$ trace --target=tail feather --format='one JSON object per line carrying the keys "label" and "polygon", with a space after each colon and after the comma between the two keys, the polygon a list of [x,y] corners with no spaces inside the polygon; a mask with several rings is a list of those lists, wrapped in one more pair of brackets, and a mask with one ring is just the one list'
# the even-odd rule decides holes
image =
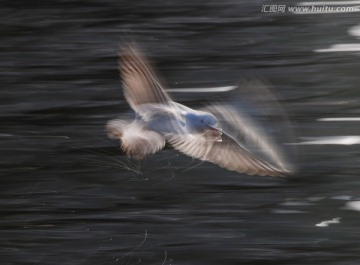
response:
{"label": "tail feather", "polygon": [[143,124],[137,121],[130,123],[126,121],[120,120],[112,120],[106,126],[109,138],[118,139],[121,141],[121,147],[124,152],[130,157],[141,159],[145,157],[146,155],[153,154],[162,149],[165,145],[165,138],[160,134],[156,132],[146,129]]}

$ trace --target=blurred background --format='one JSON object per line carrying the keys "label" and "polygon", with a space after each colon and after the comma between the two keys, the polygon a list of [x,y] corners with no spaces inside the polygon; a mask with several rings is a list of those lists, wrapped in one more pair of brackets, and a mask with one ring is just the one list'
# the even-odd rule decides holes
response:
{"label": "blurred background", "polygon": [[[317,14],[270,11],[270,5],[302,6],[307,4],[298,2],[230,1],[200,0],[189,2],[176,0],[162,1],[89,0],[19,1],[1,0],[0,81],[0,151],[0,254],[1,264],[200,264],[342,264],[360,264],[360,207],[359,152],[360,134],[359,77],[360,29],[358,12],[328,13]],[[143,45],[173,92],[172,96],[180,102],[193,107],[203,107],[207,102],[231,100],[248,111],[276,137],[298,172],[286,179],[249,176],[228,171],[211,164],[193,160],[169,148],[143,161],[128,160],[120,150],[118,142],[108,139],[104,127],[106,121],[131,112],[123,97],[121,83],[117,69],[117,55],[120,46],[133,37]],[[256,109],[251,91],[242,88],[242,83],[262,79],[278,99],[267,102],[267,106],[282,106]],[[238,89],[208,89],[238,84]],[[206,88],[202,90],[182,92],[181,88]]]}

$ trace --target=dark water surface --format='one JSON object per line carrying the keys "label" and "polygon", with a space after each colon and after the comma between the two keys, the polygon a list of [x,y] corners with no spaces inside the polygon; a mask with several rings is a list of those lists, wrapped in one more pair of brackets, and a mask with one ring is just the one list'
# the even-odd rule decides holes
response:
{"label": "dark water surface", "polygon": [[[2,87],[0,91],[0,144],[1,148],[0,173],[0,264],[200,264],[347,264],[360,264],[360,182],[359,119],[344,121],[343,117],[360,118],[359,51],[318,52],[338,44],[360,44],[360,40],[347,31],[359,23],[359,13],[323,14],[261,13],[262,1],[116,1],[59,1],[1,1],[0,79]],[[287,148],[298,147],[297,152],[289,151],[289,157],[299,172],[287,179],[252,177],[227,171],[209,163],[200,164],[168,148],[144,161],[128,160],[118,148],[118,143],[107,138],[104,127],[107,121],[130,111],[123,97],[117,70],[117,51],[123,42],[133,36],[146,47],[171,88],[232,86],[242,79],[262,78],[271,83],[292,124],[278,128],[281,134],[293,129],[295,136],[280,140],[294,145],[283,145]],[[209,101],[234,99],[234,91],[219,93],[173,93],[174,98],[191,106],[200,106]],[[339,222],[325,227],[315,225],[338,217]],[[254,114],[258,120],[268,121],[271,115],[258,112]],[[237,102],[247,101],[240,95]],[[272,122],[280,118],[273,114]]]}

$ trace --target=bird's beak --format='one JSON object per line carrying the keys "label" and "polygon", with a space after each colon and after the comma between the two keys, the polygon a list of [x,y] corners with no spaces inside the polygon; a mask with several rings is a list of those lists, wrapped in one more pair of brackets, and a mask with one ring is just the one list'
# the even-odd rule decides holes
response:
{"label": "bird's beak", "polygon": [[214,140],[218,142],[222,142],[222,137],[221,137],[223,133],[222,134],[222,130],[219,128],[213,127],[215,126],[208,125],[208,129],[209,127],[208,133],[210,133],[210,137]]}

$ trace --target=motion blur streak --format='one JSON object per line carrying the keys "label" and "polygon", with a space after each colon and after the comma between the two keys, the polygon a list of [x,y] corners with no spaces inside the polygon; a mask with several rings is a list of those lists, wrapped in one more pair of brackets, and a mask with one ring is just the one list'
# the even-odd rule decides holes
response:
{"label": "motion blur streak", "polygon": [[314,140],[307,141],[296,143],[288,143],[288,145],[353,145],[360,144],[360,136],[334,136],[332,137],[321,137],[313,138]]}
{"label": "motion blur streak", "polygon": [[237,88],[237,86],[225,86],[221,87],[217,87],[201,88],[179,88],[177,89],[173,88],[167,89],[167,91],[172,92],[191,93],[207,93],[212,92],[210,93],[217,92],[227,92],[233,90]]}
{"label": "motion blur streak", "polygon": [[319,121],[360,121],[360,117],[338,117],[334,118],[321,118],[317,120]]}

